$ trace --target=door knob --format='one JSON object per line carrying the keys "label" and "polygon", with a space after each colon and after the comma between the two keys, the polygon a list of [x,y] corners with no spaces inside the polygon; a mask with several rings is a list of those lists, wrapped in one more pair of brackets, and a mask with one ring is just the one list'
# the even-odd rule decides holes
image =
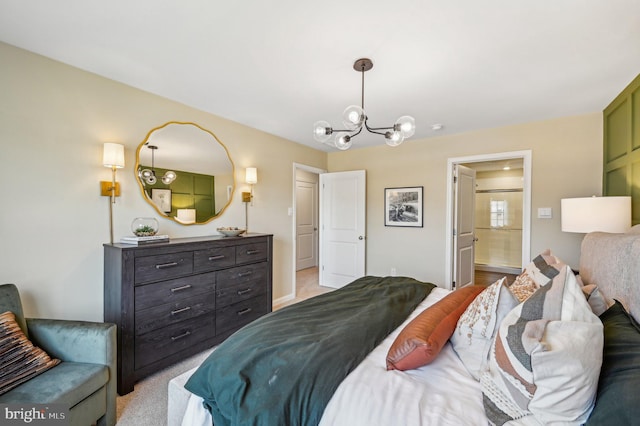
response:
{"label": "door knob", "polygon": [[358,238],[359,240],[363,240],[365,238],[363,236],[359,236]]}

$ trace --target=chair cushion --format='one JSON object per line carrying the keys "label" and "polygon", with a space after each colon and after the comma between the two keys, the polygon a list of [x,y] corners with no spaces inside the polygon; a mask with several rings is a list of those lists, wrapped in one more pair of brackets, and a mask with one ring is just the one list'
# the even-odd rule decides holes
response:
{"label": "chair cushion", "polygon": [[0,396],[0,403],[24,402],[43,403],[66,403],[71,408],[98,390],[106,384],[109,378],[108,366],[96,364],[67,362],[61,362],[60,364],[23,384]]}
{"label": "chair cushion", "polygon": [[34,346],[32,342],[28,339],[16,321],[16,318],[13,312],[8,311],[0,314],[0,395],[42,373],[60,363],[60,360],[51,358],[47,353],[38,347]]}

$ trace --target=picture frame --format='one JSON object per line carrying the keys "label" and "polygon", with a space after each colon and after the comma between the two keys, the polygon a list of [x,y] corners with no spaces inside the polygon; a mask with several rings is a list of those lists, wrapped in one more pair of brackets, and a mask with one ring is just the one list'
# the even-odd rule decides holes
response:
{"label": "picture frame", "polygon": [[170,189],[158,189],[152,188],[151,190],[152,200],[158,208],[161,211],[165,213],[170,213],[172,208],[172,194]]}
{"label": "picture frame", "polygon": [[423,210],[424,206],[423,197],[423,186],[416,186],[414,187],[405,187],[385,188],[384,197],[385,202],[384,207],[385,217],[384,222],[385,226],[402,227],[423,227]]}

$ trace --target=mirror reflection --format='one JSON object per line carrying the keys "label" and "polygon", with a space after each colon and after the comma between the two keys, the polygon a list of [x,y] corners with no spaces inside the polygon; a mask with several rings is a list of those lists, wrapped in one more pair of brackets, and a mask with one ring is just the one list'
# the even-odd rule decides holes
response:
{"label": "mirror reflection", "polygon": [[161,126],[151,130],[144,141],[139,145],[136,155],[136,177],[145,199],[163,216],[182,224],[206,223],[222,213],[231,201],[235,185],[234,178],[234,166],[226,148],[213,133],[194,123],[182,122],[169,122]]}

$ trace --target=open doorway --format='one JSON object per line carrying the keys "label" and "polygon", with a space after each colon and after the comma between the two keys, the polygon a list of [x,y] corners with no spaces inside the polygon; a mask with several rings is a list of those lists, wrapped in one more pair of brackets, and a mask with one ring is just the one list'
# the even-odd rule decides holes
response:
{"label": "open doorway", "polygon": [[294,242],[293,253],[293,279],[287,304],[299,301],[320,293],[328,291],[325,287],[319,286],[318,262],[318,244],[319,192],[319,175],[327,171],[302,164],[294,163],[293,172],[293,207],[291,212],[293,225]]}
{"label": "open doorway", "polygon": [[[456,165],[462,165],[475,170],[479,179],[476,183],[476,206],[473,211],[474,232],[476,240],[474,262],[469,266],[479,271],[489,273],[512,274],[518,273],[523,265],[529,262],[530,254],[531,161],[531,151],[511,152],[454,158],[448,160],[448,185],[447,191],[446,262],[445,280],[449,287],[453,287],[456,276],[457,267],[454,252],[454,225],[456,218],[454,190],[453,171]],[[469,273],[474,276],[474,270]]]}
{"label": "open doorway", "polygon": [[493,272],[511,274],[519,274],[523,266],[522,253],[522,239],[523,227],[522,220],[523,198],[523,158],[518,158],[510,159],[465,163],[464,165],[476,171],[476,177],[474,223],[475,247],[474,263],[476,272]]}

